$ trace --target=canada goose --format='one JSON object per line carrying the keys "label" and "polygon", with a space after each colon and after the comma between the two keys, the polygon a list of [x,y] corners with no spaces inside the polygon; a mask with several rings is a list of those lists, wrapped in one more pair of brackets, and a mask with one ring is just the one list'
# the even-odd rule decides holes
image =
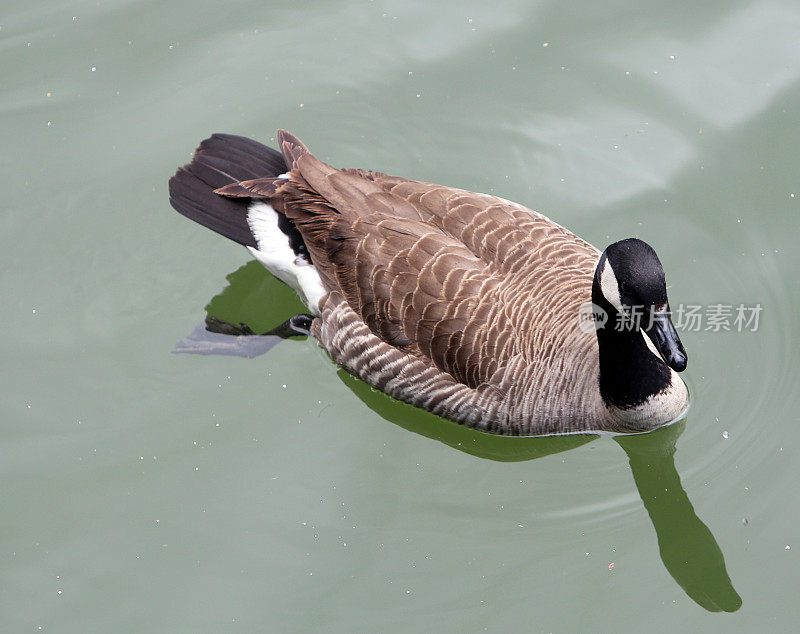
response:
{"label": "canada goose", "polygon": [[[688,406],[688,391],[676,373],[686,368],[687,356],[671,321],[664,272],[654,249],[634,237],[614,243],[602,252],[537,212],[498,197],[356,169],[337,170],[319,160],[292,134],[278,131],[279,152],[247,138],[217,133],[201,143],[190,163],[178,170],[169,183],[171,205],[181,214],[241,244],[273,274],[296,290],[313,314],[294,317],[289,329],[313,335],[334,361],[359,378],[391,396],[468,426],[496,434],[537,435],[598,431],[642,433],[677,419]],[[592,301],[599,327],[582,328],[577,315]]]}

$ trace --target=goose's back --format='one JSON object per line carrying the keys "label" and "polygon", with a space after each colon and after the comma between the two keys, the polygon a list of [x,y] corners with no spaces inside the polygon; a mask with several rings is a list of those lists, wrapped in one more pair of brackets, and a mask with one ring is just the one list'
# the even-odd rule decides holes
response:
{"label": "goose's back", "polygon": [[367,382],[397,398],[474,427],[507,434],[553,433],[594,428],[598,409],[596,337],[577,327],[578,308],[590,299],[592,275],[600,253],[595,248],[542,215],[498,197],[360,170],[335,170],[303,150],[297,152],[288,180],[271,193],[273,205],[292,220],[302,235],[328,294],[321,300],[319,317],[313,324],[314,335],[337,363]]}

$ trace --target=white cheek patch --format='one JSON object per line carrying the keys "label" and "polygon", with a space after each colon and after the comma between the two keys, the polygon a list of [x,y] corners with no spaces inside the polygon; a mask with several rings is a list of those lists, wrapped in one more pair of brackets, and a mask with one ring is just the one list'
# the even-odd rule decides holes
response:
{"label": "white cheek patch", "polygon": [[621,313],[624,312],[619,291],[619,286],[615,275],[611,266],[610,262],[606,259],[600,275],[600,284],[603,295],[610,304]]}
{"label": "white cheek patch", "polygon": [[664,361],[666,363],[650,337],[643,328],[640,332],[641,332],[645,342],[648,348],[651,352],[653,354],[660,360]]}
{"label": "white cheek patch", "polygon": [[[645,331],[642,327],[641,332],[643,337],[648,348],[657,358],[667,364],[667,362],[656,347],[650,336]],[[668,304],[656,305],[653,310],[654,316],[665,312]]]}

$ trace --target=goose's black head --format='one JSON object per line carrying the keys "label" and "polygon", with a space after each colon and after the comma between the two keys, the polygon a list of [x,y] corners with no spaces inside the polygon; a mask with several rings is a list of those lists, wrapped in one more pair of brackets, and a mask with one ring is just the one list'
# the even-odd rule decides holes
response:
{"label": "goose's black head", "polygon": [[638,331],[644,332],[664,362],[677,372],[683,371],[687,364],[687,355],[672,322],[666,287],[664,270],[653,248],[642,240],[630,238],[612,244],[603,252],[596,268],[593,286],[593,302],[605,310],[610,317],[601,328],[626,330],[639,336]]}

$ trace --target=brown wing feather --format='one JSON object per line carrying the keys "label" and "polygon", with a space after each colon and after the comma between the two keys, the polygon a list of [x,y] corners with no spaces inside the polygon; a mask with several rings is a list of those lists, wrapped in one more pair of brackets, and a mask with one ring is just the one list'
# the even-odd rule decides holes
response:
{"label": "brown wing feather", "polygon": [[231,197],[266,198],[270,198],[274,196],[279,188],[286,182],[284,178],[277,178],[270,177],[236,182],[214,190],[216,194]]}
{"label": "brown wing feather", "polygon": [[[265,192],[275,207],[293,221],[303,237],[327,290],[337,294],[376,339],[426,364],[456,382],[478,390],[473,396],[487,407],[499,407],[496,399],[509,398],[520,374],[545,388],[548,380],[536,366],[556,349],[575,348],[583,355],[589,344],[572,342],[577,302],[590,296],[591,275],[598,256],[597,250],[545,217],[516,204],[491,196],[360,170],[338,170],[316,159],[297,138],[281,131],[278,142],[292,171],[279,184],[256,181],[232,185],[226,195]],[[537,328],[542,305],[548,307],[550,323],[568,324],[552,332]],[[333,357],[345,355],[341,349]]]}
{"label": "brown wing feather", "polygon": [[294,135],[284,130],[277,131],[277,138],[280,151],[283,153],[285,161],[289,168],[293,169],[297,166],[297,162],[301,156],[309,154],[307,147]]}

